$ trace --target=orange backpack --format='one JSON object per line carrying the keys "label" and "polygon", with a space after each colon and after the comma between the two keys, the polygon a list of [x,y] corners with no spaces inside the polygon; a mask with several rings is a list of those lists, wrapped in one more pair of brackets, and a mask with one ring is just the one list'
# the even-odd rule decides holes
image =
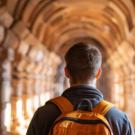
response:
{"label": "orange backpack", "polygon": [[113,105],[110,103],[104,100],[101,101],[96,107],[92,109],[92,106],[90,102],[86,99],[82,100],[78,106],[78,110],[74,110],[74,108],[72,104],[64,97],[60,96],[49,101],[50,102],[52,102],[58,106],[62,113],[56,120],[53,124],[53,125],[50,131],[49,135],[113,135],[111,128],[108,122],[104,116],[112,107]]}

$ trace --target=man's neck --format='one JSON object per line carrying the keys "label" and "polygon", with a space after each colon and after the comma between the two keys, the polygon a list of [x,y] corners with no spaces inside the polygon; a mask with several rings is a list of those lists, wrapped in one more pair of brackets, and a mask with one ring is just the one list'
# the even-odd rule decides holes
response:
{"label": "man's neck", "polygon": [[92,87],[96,88],[96,80],[94,80],[84,83],[70,83],[70,87],[82,85],[92,86]]}

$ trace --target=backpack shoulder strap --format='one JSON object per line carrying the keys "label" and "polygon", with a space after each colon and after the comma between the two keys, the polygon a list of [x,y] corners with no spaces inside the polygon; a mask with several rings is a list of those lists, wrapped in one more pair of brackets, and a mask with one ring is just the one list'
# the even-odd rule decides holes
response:
{"label": "backpack shoulder strap", "polygon": [[54,103],[60,110],[62,113],[67,113],[73,111],[74,108],[71,102],[66,98],[62,96],[58,96],[60,97],[57,97],[48,101],[47,103],[50,102]]}
{"label": "backpack shoulder strap", "polygon": [[114,105],[111,103],[105,100],[103,100],[97,104],[95,108],[93,108],[93,112],[99,113],[100,114],[104,116]]}

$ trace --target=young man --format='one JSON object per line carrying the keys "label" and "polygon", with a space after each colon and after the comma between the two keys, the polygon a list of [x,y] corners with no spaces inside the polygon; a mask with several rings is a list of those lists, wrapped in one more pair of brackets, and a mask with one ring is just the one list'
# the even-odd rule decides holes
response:
{"label": "young man", "polygon": [[[68,76],[70,83],[70,88],[64,91],[65,92],[61,95],[67,98],[73,105],[75,107],[76,107],[78,103],[82,98],[86,98],[90,100],[92,104],[93,108],[102,100],[103,100],[103,95],[96,87],[96,81],[99,79],[101,72],[102,57],[100,51],[95,47],[96,43],[93,42],[93,43],[89,45],[84,43],[78,43],[74,45],[69,50],[66,54],[65,57],[66,65],[65,70],[65,74],[67,78]],[[47,135],[54,121],[60,116],[61,112],[60,110],[55,104],[51,103],[47,103],[47,104],[37,110],[29,126],[27,133],[27,135]],[[105,116],[109,123],[111,127],[114,134],[115,135],[134,135],[133,130],[129,121],[125,113],[121,111],[114,107],[109,110]]]}

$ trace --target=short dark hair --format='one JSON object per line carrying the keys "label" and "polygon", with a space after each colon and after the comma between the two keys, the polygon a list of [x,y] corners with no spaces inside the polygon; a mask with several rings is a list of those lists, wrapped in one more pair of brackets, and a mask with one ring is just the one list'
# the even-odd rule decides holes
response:
{"label": "short dark hair", "polygon": [[95,78],[99,68],[101,67],[102,60],[102,56],[100,51],[99,50],[96,46],[96,41],[94,45],[94,42],[90,43],[91,44],[85,43],[80,42],[75,44],[74,44],[67,52],[65,56],[66,66],[72,78],[72,81],[75,83],[79,82],[84,83],[89,80]]}

